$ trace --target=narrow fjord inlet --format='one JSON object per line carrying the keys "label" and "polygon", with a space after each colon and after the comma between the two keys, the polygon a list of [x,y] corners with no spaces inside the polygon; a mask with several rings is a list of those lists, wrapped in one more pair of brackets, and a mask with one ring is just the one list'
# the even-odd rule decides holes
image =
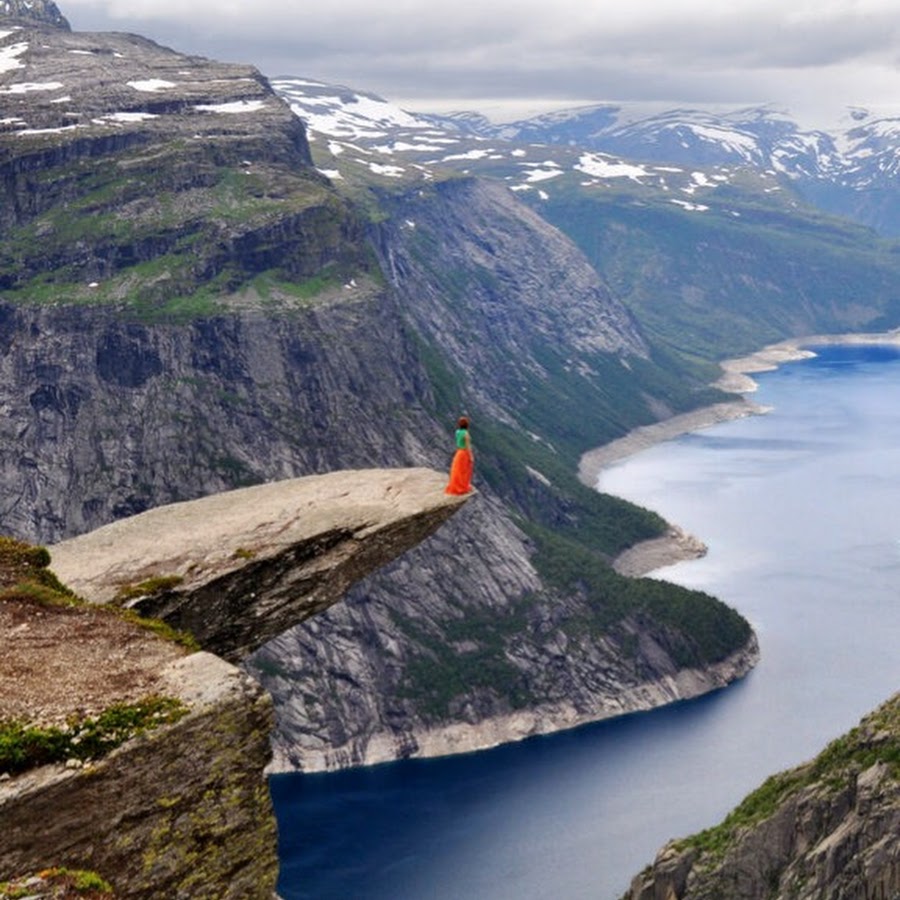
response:
{"label": "narrow fjord inlet", "polygon": [[[678,35],[715,41],[706,16],[776,53],[773,24],[797,40],[799,71],[816,73],[816,111],[736,98],[701,59],[700,95],[674,76],[693,54],[664,55],[657,89],[595,97],[645,68],[645,43],[672,36],[655,0],[611,80],[593,77],[556,43],[545,68],[524,53],[489,83],[528,102],[575,72],[575,94],[523,119],[494,118],[479,90],[456,109],[398,99],[428,82],[447,101],[505,41],[541,20],[532,49],[573,26],[583,61],[609,68],[608,14],[474,7],[180,3],[135,17],[136,0],[0,0],[0,640],[0,900],[77,890],[82,900],[386,900],[840,900],[900,899],[900,701],[897,687],[900,279],[900,111],[880,104],[900,70],[885,48],[886,72],[853,83],[863,97],[821,95],[828,65],[808,66],[810,22],[823,50],[847,34],[893,35],[861,2],[837,0],[812,16],[745,2],[671,9]],[[756,366],[791,358],[812,334],[818,343],[861,342],[765,375],[759,397],[769,416],[744,395]],[[408,52],[416,59],[392,100],[369,91]],[[640,453],[633,448],[720,423]],[[641,3],[615,10],[626,24]]]}
{"label": "narrow fjord inlet", "polygon": [[373,900],[549,898],[615,900],[666,841],[712,826],[768,775],[806,760],[894,692],[900,678],[900,453],[900,350],[882,347],[818,347],[819,357],[761,375],[758,402],[774,407],[769,414],[718,425],[653,448],[603,473],[601,487],[658,510],[708,543],[707,557],[665,569],[660,576],[717,594],[749,617],[760,637],[762,661],[743,682],[697,701],[462,757],[404,762],[325,775],[281,775],[271,780],[281,834],[281,893],[286,900],[364,897]]}

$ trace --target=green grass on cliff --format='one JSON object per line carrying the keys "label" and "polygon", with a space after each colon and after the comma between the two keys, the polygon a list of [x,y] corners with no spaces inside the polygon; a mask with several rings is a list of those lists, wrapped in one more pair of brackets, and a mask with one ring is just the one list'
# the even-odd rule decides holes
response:
{"label": "green grass on cliff", "polygon": [[[83,761],[99,758],[129,739],[161,724],[174,723],[188,711],[180,700],[150,694],[137,702],[112,704],[96,716],[71,716],[64,726],[43,726],[16,719],[0,720],[0,773],[15,774],[37,766],[73,759]],[[42,614],[34,618],[30,627],[37,632],[44,617],[54,609],[76,608],[85,610],[96,616],[113,615],[132,623],[134,627],[151,631],[163,638],[197,649],[196,642],[162,622],[142,618],[131,611],[110,607],[87,604],[62,583],[48,567],[51,560],[48,550],[8,537],[0,537],[0,603],[15,603],[41,607]]]}
{"label": "green grass on cliff", "polygon": [[[49,567],[52,558],[46,548],[29,544],[7,536],[0,536],[0,603],[7,601],[19,601],[53,607],[88,607],[97,615],[116,615],[127,620],[137,627],[151,631],[163,639],[179,644],[192,652],[201,649],[192,635],[175,629],[161,620],[143,617],[133,611],[113,605],[103,606],[89,605],[59,580]],[[160,589],[160,584],[143,583],[137,587],[147,593],[149,588]]]}
{"label": "green grass on cliff", "polygon": [[753,632],[745,618],[711,595],[654,579],[634,579],[619,575],[599,556],[573,540],[527,523],[522,524],[537,546],[532,561],[543,579],[544,590],[525,596],[499,610],[467,606],[459,615],[436,622],[418,622],[393,610],[390,614],[396,625],[418,649],[406,666],[399,697],[414,701],[421,716],[432,723],[446,720],[463,698],[487,692],[512,711],[548,703],[540,673],[525,671],[512,661],[518,647],[532,643],[539,647],[546,637],[543,630],[550,619],[568,639],[569,653],[579,653],[603,638],[627,645],[626,621],[641,622],[641,627],[655,638],[681,667],[702,667],[719,662],[746,645]]}
{"label": "green grass on cliff", "polygon": [[0,721],[0,772],[14,775],[39,766],[76,760],[82,762],[99,759],[130,739],[162,725],[175,723],[188,712],[181,700],[153,695],[135,703],[112,705],[95,717],[71,717],[64,726],[36,726],[14,720]]}
{"label": "green grass on cliff", "polygon": [[454,704],[462,698],[475,696],[486,691],[498,696],[509,709],[516,710],[539,705],[543,698],[537,697],[526,675],[509,660],[505,653],[506,644],[525,632],[531,601],[526,598],[501,614],[494,610],[467,610],[465,615],[442,622],[440,636],[428,627],[391,609],[390,616],[400,630],[412,639],[419,651],[407,663],[402,684],[398,691],[399,698],[414,701],[418,713],[425,721],[440,722],[451,716]]}
{"label": "green grass on cliff", "polygon": [[52,558],[46,548],[30,544],[10,537],[0,536],[0,601],[7,599],[18,599],[35,600],[55,605],[74,605],[81,602],[69,588],[62,584],[48,567]]}
{"label": "green grass on cliff", "polygon": [[679,666],[699,667],[720,662],[747,644],[752,632],[749,623],[737,612],[711,595],[652,578],[633,578],[620,575],[593,552],[571,538],[529,525],[525,527],[538,548],[533,560],[545,583],[560,593],[581,595],[585,598],[584,611],[570,626],[595,635],[603,634],[627,617],[637,616],[667,630],[670,643],[669,651]]}
{"label": "green grass on cliff", "polygon": [[62,867],[51,867],[38,872],[6,881],[0,882],[0,900],[115,900],[114,888],[96,872]]}
{"label": "green grass on cliff", "polygon": [[718,825],[675,843],[677,851],[695,849],[704,854],[701,864],[711,865],[721,860],[745,832],[774,815],[791,797],[806,789],[816,789],[826,803],[829,796],[843,790],[852,790],[858,775],[879,763],[887,767],[886,777],[900,781],[900,694],[896,694],[845,735],[833,741],[811,762],[770,777],[756,790],[750,794]]}
{"label": "green grass on cliff", "polygon": [[17,225],[7,226],[0,234],[0,288],[9,302],[24,304],[108,304],[162,321],[187,321],[221,312],[237,294],[248,294],[264,305],[276,296],[282,305],[328,295],[353,278],[359,280],[376,271],[360,223],[348,206],[321,177],[275,164],[243,164],[215,161],[200,147],[176,141],[148,156],[144,150],[123,151],[107,166],[77,158],[53,168],[46,182],[36,173],[34,210]]}

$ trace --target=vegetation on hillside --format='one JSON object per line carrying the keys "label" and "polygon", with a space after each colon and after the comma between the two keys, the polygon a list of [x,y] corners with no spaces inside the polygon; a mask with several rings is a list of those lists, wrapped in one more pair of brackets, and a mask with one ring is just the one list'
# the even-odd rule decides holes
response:
{"label": "vegetation on hillside", "polygon": [[706,211],[685,211],[663,196],[651,201],[596,191],[560,192],[538,208],[542,215],[571,237],[658,345],[668,347],[683,358],[712,361],[739,355],[788,337],[865,330],[884,330],[900,323],[900,296],[895,288],[900,277],[900,253],[896,242],[879,238],[867,229],[787,201],[763,201],[758,194],[718,188]]}
{"label": "vegetation on hillside", "polygon": [[[98,615],[116,615],[138,627],[152,632],[164,639],[179,644],[192,651],[200,648],[191,634],[173,628],[161,620],[143,617],[131,610],[114,605],[100,606],[88,604],[60,581],[49,567],[51,559],[48,549],[6,536],[0,536],[0,601],[20,601],[52,607],[80,607]],[[124,587],[122,601],[128,597],[128,588],[136,589],[136,595],[140,596],[171,587],[174,583],[164,578],[161,583],[154,581]]]}
{"label": "vegetation on hillside", "polygon": [[695,848],[705,854],[705,862],[711,864],[721,859],[742,835],[759,823],[773,816],[783,804],[803,790],[813,788],[828,796],[853,787],[859,774],[878,764],[886,765],[888,777],[896,781],[900,780],[900,693],[863,719],[860,725],[833,741],[811,762],[769,777],[761,786],[746,797],[720,824],[675,843],[678,850]]}
{"label": "vegetation on hillside", "polygon": [[175,723],[188,712],[182,701],[169,697],[151,696],[135,703],[113,704],[96,716],[71,716],[64,726],[41,726],[13,720],[0,720],[0,773],[16,774],[35,767],[55,763],[66,763],[72,760],[83,762],[99,759],[130,739],[162,725]]}
{"label": "vegetation on hillside", "polygon": [[[71,714],[64,725],[46,725],[18,719],[0,719],[0,773],[15,774],[37,766],[73,760],[83,761],[97,759],[131,738],[160,725],[178,721],[188,711],[182,702],[169,697],[150,695],[134,703],[112,703],[96,715]],[[110,607],[87,604],[60,581],[49,568],[50,555],[46,548],[29,544],[10,537],[0,537],[0,602],[35,607],[40,613],[31,620],[30,628],[39,629],[47,614],[68,615],[76,611],[92,616],[116,616],[124,619],[136,628],[148,629],[164,638],[196,648],[192,639],[155,620],[144,619],[132,612]]]}
{"label": "vegetation on hillside", "polygon": [[252,164],[213,158],[205,149],[174,139],[150,155],[145,148],[121,151],[112,165],[96,165],[96,160],[78,158],[51,168],[53,183],[34,182],[36,213],[18,223],[6,222],[0,245],[0,288],[9,302],[21,303],[108,304],[152,320],[188,320],[221,312],[235,292],[262,305],[283,306],[307,302],[336,290],[352,278],[363,280],[374,268],[351,209],[316,174],[278,164]]}
{"label": "vegetation on hillside", "polygon": [[115,900],[115,892],[111,885],[96,872],[62,867],[53,867],[7,881],[0,882],[0,900]]}
{"label": "vegetation on hillside", "polygon": [[[575,474],[580,454],[591,446],[591,435],[615,436],[615,422],[636,425],[647,412],[637,379],[618,376],[623,370],[616,357],[596,361],[602,375],[594,381],[564,367],[544,368],[549,377],[534,380],[534,390],[548,400],[536,418],[526,403],[518,425],[496,422],[463,399],[460,377],[454,377],[449,363],[427,346],[422,349],[435,387],[435,414],[447,421],[461,407],[472,412],[479,483],[502,497],[533,544],[532,560],[545,587],[500,610],[466,609],[465,614],[426,624],[392,611],[392,620],[418,650],[406,667],[400,696],[414,701],[420,714],[432,723],[446,719],[464,698],[487,693],[509,709],[536,707],[548,701],[538,673],[525,671],[513,661],[515,645],[523,638],[539,642],[546,609],[564,608],[572,653],[582,641],[587,647],[608,636],[622,642],[626,620],[636,621],[662,641],[678,666],[701,667],[719,662],[746,645],[753,634],[749,625],[737,612],[710,595],[654,579],[633,579],[618,575],[610,564],[619,553],[639,542],[661,536],[669,526],[657,513],[583,485]],[[665,392],[674,405],[687,400],[689,380],[673,375],[673,385]],[[720,393],[708,392],[707,399],[722,399]]]}

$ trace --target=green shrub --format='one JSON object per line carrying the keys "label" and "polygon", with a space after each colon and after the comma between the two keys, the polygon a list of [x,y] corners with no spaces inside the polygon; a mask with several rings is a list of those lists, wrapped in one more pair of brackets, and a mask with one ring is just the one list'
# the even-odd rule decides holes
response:
{"label": "green shrub", "polygon": [[51,561],[50,554],[45,547],[33,545],[7,536],[0,536],[0,600],[9,599],[29,599],[48,604],[70,605],[77,600],[73,592],[61,583],[56,576],[48,567]]}
{"label": "green shrub", "polygon": [[[53,897],[62,900],[77,897],[81,900],[114,900],[114,888],[96,872],[70,869],[63,867],[53,867],[41,871],[34,875],[29,875],[6,882],[0,882],[0,900],[23,900],[30,897]],[[52,890],[52,894],[46,893],[47,889]]]}
{"label": "green shrub", "polygon": [[100,758],[133,737],[159,726],[176,722],[188,712],[181,700],[162,696],[151,696],[135,703],[113,705],[95,717],[71,718],[64,727],[43,727],[12,720],[0,721],[0,772],[15,774],[38,766],[62,762],[72,759],[83,761]]}
{"label": "green shrub", "polygon": [[172,590],[183,582],[183,577],[175,575],[155,576],[138,583],[121,585],[114,598],[114,603],[123,604],[142,597],[160,595]]}

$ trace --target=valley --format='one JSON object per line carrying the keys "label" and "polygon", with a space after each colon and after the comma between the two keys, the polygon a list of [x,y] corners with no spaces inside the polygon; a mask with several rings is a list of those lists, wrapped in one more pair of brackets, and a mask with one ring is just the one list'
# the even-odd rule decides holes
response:
{"label": "valley", "polygon": [[[0,509],[5,535],[50,546],[169,504],[288,479],[373,468],[447,468],[453,423],[462,412],[472,420],[478,496],[427,540],[348,590],[344,601],[264,644],[242,643],[240,663],[275,701],[274,768],[312,772],[477,749],[692,697],[744,678],[757,662],[757,635],[741,612],[702,590],[615,571],[621,553],[670,531],[659,513],[585,485],[577,473],[584,454],[630,433],[741,398],[720,383],[719,360],[805,334],[887,330],[900,324],[900,259],[892,235],[892,192],[859,168],[865,159],[889,175],[888,157],[866,143],[891,130],[858,112],[843,136],[806,132],[770,111],[625,123],[616,110],[581,111],[499,128],[472,116],[413,116],[374,96],[297,77],[268,78],[252,67],[185,55],[129,33],[77,33],[50,0],[4,0],[0,20]],[[244,694],[255,730],[268,714],[255,695]],[[878,204],[854,201],[877,187]],[[248,755],[260,762],[256,729]]]}

